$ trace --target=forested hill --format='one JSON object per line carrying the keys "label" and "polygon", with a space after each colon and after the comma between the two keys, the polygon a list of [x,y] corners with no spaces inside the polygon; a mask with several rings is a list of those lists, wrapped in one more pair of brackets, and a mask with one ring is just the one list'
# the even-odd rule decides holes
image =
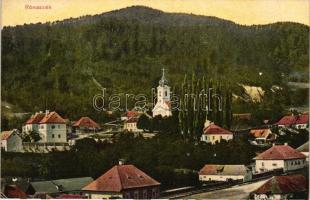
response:
{"label": "forested hill", "polygon": [[[87,115],[93,116],[97,115],[92,108],[92,97],[99,92],[96,82],[107,88],[110,93],[128,92],[132,93],[151,92],[150,88],[156,84],[161,72],[160,68],[165,67],[168,71],[168,78],[172,86],[177,89],[186,73],[190,74],[194,72],[199,76],[204,75],[209,79],[222,79],[236,83],[241,83],[268,87],[274,84],[285,84],[290,73],[303,73],[308,72],[308,46],[309,42],[308,33],[309,27],[301,24],[285,22],[259,26],[241,26],[229,21],[211,17],[182,14],[166,13],[146,7],[131,7],[94,16],[86,16],[76,19],[70,19],[58,22],[39,24],[32,24],[20,26],[2,28],[2,99],[19,107],[24,111],[34,111],[46,109],[56,110],[67,117]],[[258,72],[263,72],[263,76],[258,76]]]}

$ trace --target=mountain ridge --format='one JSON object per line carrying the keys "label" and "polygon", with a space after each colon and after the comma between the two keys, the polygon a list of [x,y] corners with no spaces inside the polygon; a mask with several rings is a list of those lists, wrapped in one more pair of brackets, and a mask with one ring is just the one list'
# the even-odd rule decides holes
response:
{"label": "mountain ridge", "polygon": [[23,25],[9,26],[5,26],[2,28],[25,26],[29,25],[48,24],[53,24],[57,25],[75,23],[95,23],[102,20],[106,20],[112,18],[124,19],[129,20],[135,20],[143,24],[150,24],[170,26],[191,26],[222,25],[226,25],[248,27],[263,26],[267,26],[280,23],[284,23],[296,24],[305,26],[309,27],[308,25],[297,22],[285,21],[280,21],[271,23],[263,24],[254,24],[250,25],[240,24],[228,19],[225,19],[214,16],[202,15],[189,13],[175,12],[167,12],[149,7],[145,6],[137,5],[133,5],[135,6],[130,6],[93,15],[84,15],[77,17],[73,17],[54,21],[41,23],[43,22],[25,24]]}

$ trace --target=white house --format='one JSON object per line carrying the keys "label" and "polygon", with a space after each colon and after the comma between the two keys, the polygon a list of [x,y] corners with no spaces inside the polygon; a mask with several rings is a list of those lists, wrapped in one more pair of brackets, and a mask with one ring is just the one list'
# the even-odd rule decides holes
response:
{"label": "white house", "polygon": [[16,129],[9,131],[5,131],[1,132],[1,148],[5,149],[4,150],[4,151],[11,152],[20,152],[23,150],[22,139],[19,135],[17,129]]}
{"label": "white house", "polygon": [[159,80],[159,85],[157,88],[157,102],[152,111],[153,113],[153,117],[158,116],[167,117],[172,116],[171,108],[170,93],[170,87],[168,86],[168,82],[166,78],[165,77],[165,71],[163,68],[162,72],[162,76],[160,82]]}
{"label": "white house", "polygon": [[129,132],[138,133],[143,132],[143,130],[138,128],[137,126],[138,120],[140,118],[134,117],[133,117],[129,119],[124,122],[124,127],[123,129]]}
{"label": "white house", "polygon": [[214,124],[208,120],[206,120],[205,125],[205,129],[204,127],[203,133],[200,140],[209,143],[214,144],[218,142],[221,142],[221,140],[225,140],[228,141],[233,139],[233,133],[218,126]]}
{"label": "white house", "polygon": [[307,114],[300,114],[298,115],[291,115],[285,116],[279,120],[276,124],[279,128],[292,127],[292,128],[301,129],[305,129],[309,127],[309,115]]}
{"label": "white house", "polygon": [[309,159],[309,141],[305,143],[296,149],[296,150],[300,152],[306,156],[306,161],[310,160]]}
{"label": "white house", "polygon": [[25,133],[30,133],[32,131],[39,132],[39,123],[43,118],[45,115],[46,114],[41,111],[39,112],[38,112],[31,116],[25,123],[22,128],[22,132]]}
{"label": "white house", "polygon": [[283,169],[284,172],[289,171],[300,169],[305,167],[306,165],[306,156],[291,147],[286,144],[284,145],[273,145],[272,147],[260,154],[256,157],[254,158],[255,162],[255,168],[256,172],[260,172],[271,171],[277,169]]}
{"label": "white house", "polygon": [[309,198],[307,194],[308,192],[308,182],[306,178],[302,175],[300,174],[296,174],[292,175],[280,176],[275,176],[270,179],[258,188],[252,192],[251,193],[251,197],[248,199],[261,200],[271,200],[292,199],[307,199]]}
{"label": "white house", "polygon": [[66,121],[58,114],[59,113],[46,111],[45,115],[41,121],[39,123],[39,133],[42,139],[38,142],[51,143],[63,143],[67,142],[67,138]]}
{"label": "white house", "polygon": [[241,180],[244,182],[250,181],[252,178],[252,174],[250,169],[243,165],[222,165],[206,164],[199,172],[199,181],[224,181],[237,180]]}
{"label": "white house", "polygon": [[276,138],[276,134],[273,134],[270,128],[259,128],[255,129],[251,129],[250,131],[250,135],[255,138],[253,142],[257,145],[264,145],[272,143]]}

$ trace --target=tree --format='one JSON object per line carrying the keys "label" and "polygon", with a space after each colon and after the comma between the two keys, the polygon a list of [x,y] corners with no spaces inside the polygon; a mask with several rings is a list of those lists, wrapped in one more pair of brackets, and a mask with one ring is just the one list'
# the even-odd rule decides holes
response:
{"label": "tree", "polygon": [[144,114],[142,114],[139,118],[137,123],[137,127],[140,129],[143,129],[144,131],[146,130],[150,130],[151,126],[150,124],[150,120],[149,117]]}

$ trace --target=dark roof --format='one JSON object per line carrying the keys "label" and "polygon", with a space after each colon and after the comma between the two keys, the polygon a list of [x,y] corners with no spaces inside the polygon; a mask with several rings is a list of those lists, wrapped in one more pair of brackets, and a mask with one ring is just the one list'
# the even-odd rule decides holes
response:
{"label": "dark roof", "polygon": [[305,124],[309,123],[309,115],[303,114],[305,115],[296,115],[284,116],[284,117],[280,119],[280,121],[275,124],[279,125],[290,125],[301,124]]}
{"label": "dark roof", "polygon": [[82,189],[88,191],[112,192],[119,192],[125,189],[134,188],[138,188],[152,186],[157,186],[161,184],[137,168],[133,165],[116,165],[94,181]]}
{"label": "dark roof", "polygon": [[309,141],[305,143],[296,149],[297,151],[302,152],[309,152]]}
{"label": "dark roof", "polygon": [[303,175],[290,175],[286,176],[275,176],[273,177],[260,187],[252,193],[259,194],[268,194],[266,193],[273,194],[286,194],[290,193],[303,192],[308,190],[308,182],[306,179]]}
{"label": "dark roof", "polygon": [[88,128],[92,128],[99,129],[101,128],[99,124],[98,124],[90,118],[88,117],[81,117],[78,121],[73,124],[73,126]]}
{"label": "dark roof", "polygon": [[243,165],[223,165],[207,164],[199,171],[199,175],[245,175],[248,169]]}
{"label": "dark roof", "polygon": [[289,146],[287,145],[276,145],[274,146],[273,146],[267,150],[260,154],[256,157],[253,159],[260,160],[280,160],[297,159],[306,158],[306,156]]}
{"label": "dark roof", "polygon": [[[71,191],[80,190],[85,186],[92,182],[94,180],[90,177],[82,177],[80,178],[76,178],[62,179],[45,181],[31,182],[30,183],[33,188],[35,191],[35,193],[54,193],[67,191]],[[57,189],[57,186],[61,186],[61,191]]]}
{"label": "dark roof", "polygon": [[232,135],[233,133],[221,127],[214,124],[209,125],[208,127],[204,128],[203,133],[206,134],[213,134],[228,135]]}

